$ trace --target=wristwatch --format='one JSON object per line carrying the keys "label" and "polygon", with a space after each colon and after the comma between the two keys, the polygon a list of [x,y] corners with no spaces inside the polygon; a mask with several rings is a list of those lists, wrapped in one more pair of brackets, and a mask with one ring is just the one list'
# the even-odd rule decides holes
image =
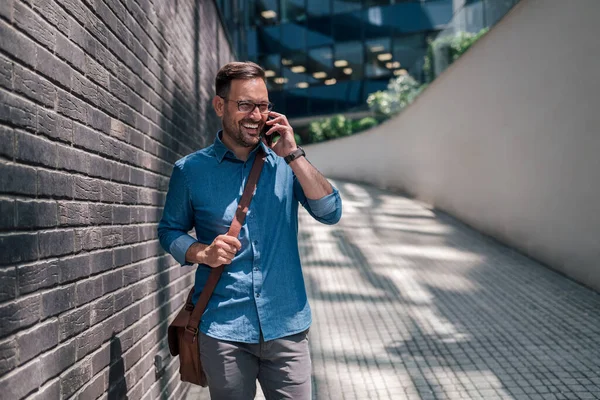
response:
{"label": "wristwatch", "polygon": [[297,150],[296,150],[292,152],[288,155],[284,157],[285,162],[288,164],[294,160],[300,157],[305,156],[305,151],[299,146],[297,146]]}

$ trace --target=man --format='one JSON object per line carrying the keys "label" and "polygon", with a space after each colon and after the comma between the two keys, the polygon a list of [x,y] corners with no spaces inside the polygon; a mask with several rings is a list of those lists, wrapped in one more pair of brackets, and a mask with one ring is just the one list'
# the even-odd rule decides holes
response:
{"label": "man", "polygon": [[[311,366],[307,338],[311,317],[301,269],[297,240],[298,220],[298,204],[302,204],[312,217],[325,224],[334,224],[341,218],[341,200],[337,190],[305,159],[303,150],[296,145],[293,129],[284,115],[271,110],[263,69],[253,63],[232,62],[222,67],[216,77],[216,95],[212,101],[216,114],[221,118],[223,130],[219,131],[212,145],[176,161],[172,174],[163,215],[158,228],[161,245],[182,265],[198,264],[193,301],[197,301],[212,268],[227,264],[201,319],[199,338],[201,357],[212,399],[254,399],[257,378],[267,399],[311,399]],[[232,220],[259,147],[263,148],[266,154],[264,166],[244,224],[238,239],[226,235]],[[260,138],[264,127],[266,137],[278,133],[281,138],[269,146]],[[194,227],[197,239],[187,234]]]}

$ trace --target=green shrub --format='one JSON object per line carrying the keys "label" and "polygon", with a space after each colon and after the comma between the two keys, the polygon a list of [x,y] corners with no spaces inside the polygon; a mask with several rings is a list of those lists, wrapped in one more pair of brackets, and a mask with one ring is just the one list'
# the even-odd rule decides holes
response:
{"label": "green shrub", "polygon": [[353,121],[352,122],[352,132],[355,133],[360,132],[366,130],[375,126],[379,123],[376,118],[370,117],[366,117],[361,119]]}
{"label": "green shrub", "polygon": [[367,101],[370,108],[378,118],[385,119],[397,113],[412,102],[421,91],[419,83],[409,75],[402,75],[390,80],[387,90],[373,93],[368,96]]}
{"label": "green shrub", "polygon": [[445,36],[437,38],[429,43],[424,61],[423,67],[427,82],[431,82],[438,75],[463,54],[478,40],[486,33],[488,32],[489,28],[485,28],[476,34],[464,32],[460,32],[453,36]]}

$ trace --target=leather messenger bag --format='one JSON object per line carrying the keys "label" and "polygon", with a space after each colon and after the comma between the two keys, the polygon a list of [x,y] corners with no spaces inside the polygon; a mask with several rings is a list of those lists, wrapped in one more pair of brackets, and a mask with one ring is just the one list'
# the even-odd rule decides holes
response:
{"label": "leather messenger bag", "polygon": [[[192,302],[192,296],[194,292],[194,287],[190,290],[185,304],[168,328],[168,339],[169,349],[172,356],[179,356],[181,381],[188,382],[205,387],[208,383],[202,368],[198,343],[198,334],[199,324],[203,313],[223,271],[224,265],[212,269],[208,279],[195,306]],[[266,156],[261,146],[258,151],[251,171],[233,220],[227,235],[237,237],[243,224],[261,172]]]}

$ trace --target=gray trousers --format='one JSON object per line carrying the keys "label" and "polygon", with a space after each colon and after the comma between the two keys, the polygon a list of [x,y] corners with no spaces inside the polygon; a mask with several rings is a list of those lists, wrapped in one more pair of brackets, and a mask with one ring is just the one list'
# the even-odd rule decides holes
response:
{"label": "gray trousers", "polygon": [[267,400],[284,399],[311,400],[311,364],[308,341],[308,331],[290,336],[265,342],[261,337],[261,342],[257,344],[251,344],[218,340],[199,332],[199,344],[203,369],[207,377],[211,400],[224,400],[234,399],[238,400],[255,399],[257,378]]}

